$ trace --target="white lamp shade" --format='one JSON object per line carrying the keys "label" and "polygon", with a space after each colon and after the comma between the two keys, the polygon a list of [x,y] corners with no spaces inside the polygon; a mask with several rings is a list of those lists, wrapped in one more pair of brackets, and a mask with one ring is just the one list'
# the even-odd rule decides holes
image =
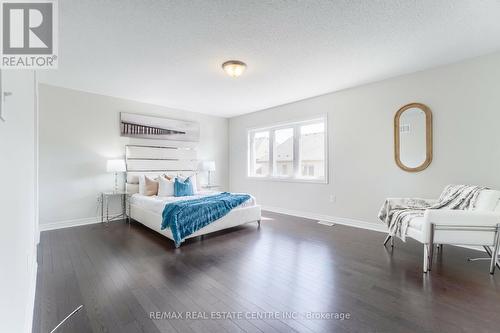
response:
{"label": "white lamp shade", "polygon": [[113,159],[107,161],[107,172],[124,172],[126,171],[126,167],[125,160],[121,159]]}
{"label": "white lamp shade", "polygon": [[216,170],[215,161],[203,161],[201,164],[201,170],[204,171],[214,171]]}

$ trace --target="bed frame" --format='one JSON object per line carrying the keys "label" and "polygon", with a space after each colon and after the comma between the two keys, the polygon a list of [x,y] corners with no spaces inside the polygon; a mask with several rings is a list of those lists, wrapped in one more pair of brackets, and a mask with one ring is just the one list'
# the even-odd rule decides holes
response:
{"label": "bed frame", "polygon": [[[138,193],[138,176],[143,174],[154,177],[167,173],[169,174],[196,173],[198,161],[196,149],[191,147],[159,146],[135,145],[126,145],[126,167],[127,165],[126,188],[128,194]],[[225,229],[252,222],[257,222],[260,228],[261,214],[261,207],[257,205],[255,206],[236,208],[226,215],[201,229],[187,237],[186,239],[200,236]],[[173,240],[173,237],[169,228],[161,231],[162,216],[151,211],[144,209],[140,206],[133,204],[129,204],[129,216],[134,220],[159,233]]]}

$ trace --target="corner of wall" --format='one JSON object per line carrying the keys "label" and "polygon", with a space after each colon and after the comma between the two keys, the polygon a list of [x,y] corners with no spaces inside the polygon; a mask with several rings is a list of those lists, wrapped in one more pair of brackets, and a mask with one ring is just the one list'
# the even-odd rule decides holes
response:
{"label": "corner of wall", "polygon": [[36,292],[37,276],[38,271],[37,254],[37,245],[34,245],[32,250],[30,264],[30,271],[28,291],[28,298],[26,307],[25,318],[25,325],[24,332],[28,333],[32,333],[32,328],[34,315],[35,303]]}

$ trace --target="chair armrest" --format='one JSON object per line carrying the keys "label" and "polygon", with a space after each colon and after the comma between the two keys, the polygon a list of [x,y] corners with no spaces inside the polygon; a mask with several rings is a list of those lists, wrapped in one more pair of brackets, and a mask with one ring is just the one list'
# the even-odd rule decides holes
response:
{"label": "chair armrest", "polygon": [[437,226],[456,226],[457,228],[464,227],[493,227],[500,223],[500,212],[490,212],[478,211],[458,210],[436,209],[429,209],[425,211],[424,218],[424,223],[422,227],[423,238],[428,241],[430,238],[430,225],[433,224]]}
{"label": "chair armrest", "polygon": [[426,210],[424,215],[426,224],[432,223],[438,225],[449,225],[472,226],[495,226],[500,223],[500,212],[490,212],[480,211],[460,210],[433,209]]}

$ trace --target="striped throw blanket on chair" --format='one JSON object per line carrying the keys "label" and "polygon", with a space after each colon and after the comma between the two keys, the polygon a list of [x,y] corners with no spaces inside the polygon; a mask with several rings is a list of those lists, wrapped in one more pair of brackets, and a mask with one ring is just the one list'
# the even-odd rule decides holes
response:
{"label": "striped throw blanket on chair", "polygon": [[470,185],[448,185],[441,194],[438,201],[431,201],[417,198],[413,199],[405,198],[399,198],[387,199],[380,210],[378,218],[387,225],[391,236],[396,236],[405,241],[406,232],[410,221],[414,218],[424,216],[425,209],[450,209],[465,210],[474,208],[479,194],[483,189],[487,189],[486,187]]}

